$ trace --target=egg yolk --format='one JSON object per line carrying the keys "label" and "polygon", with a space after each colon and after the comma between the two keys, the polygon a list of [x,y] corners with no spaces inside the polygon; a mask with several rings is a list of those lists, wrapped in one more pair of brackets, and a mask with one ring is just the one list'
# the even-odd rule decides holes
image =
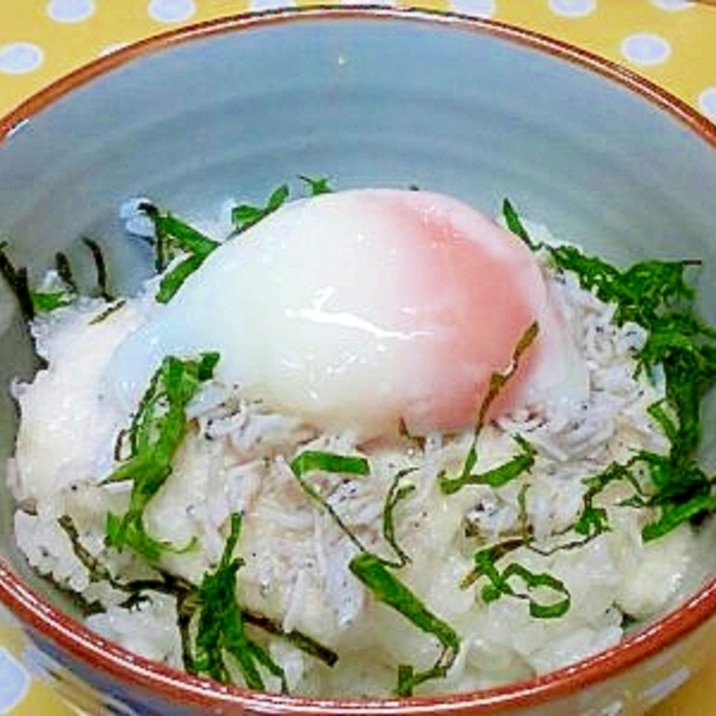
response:
{"label": "egg yolk", "polygon": [[563,389],[576,351],[553,304],[536,258],[520,240],[465,204],[440,194],[386,189],[366,189],[327,194],[286,204],[247,231],[221,245],[185,283],[167,306],[159,306],[148,322],[117,349],[109,372],[115,392],[125,401],[136,400],[164,355],[192,356],[205,350],[221,353],[216,377],[276,410],[296,415],[324,429],[350,429],[367,438],[396,431],[402,421],[412,433],[453,432],[472,426],[487,392],[492,373],[509,368],[518,342],[535,320],[541,329],[495,408],[503,412],[534,398],[534,392]]}

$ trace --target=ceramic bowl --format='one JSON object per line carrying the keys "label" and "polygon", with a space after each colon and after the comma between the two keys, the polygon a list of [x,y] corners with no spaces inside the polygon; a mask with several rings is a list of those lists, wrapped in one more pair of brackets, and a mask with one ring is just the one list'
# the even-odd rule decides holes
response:
{"label": "ceramic bowl", "polygon": [[[679,101],[627,71],[567,45],[525,31],[486,21],[382,7],[293,11],[235,17],[179,30],[118,51],[59,81],[0,121],[0,234],[22,239],[13,246],[17,262],[48,266],[54,253],[85,234],[119,235],[116,208],[127,196],[148,194],[180,213],[195,217],[215,208],[230,194],[260,201],[277,182],[298,174],[331,176],[341,188],[373,185],[418,186],[454,195],[493,213],[506,195],[532,219],[548,224],[559,236],[579,236],[584,245],[620,262],[647,256],[699,256],[707,262],[702,282],[706,312],[716,319],[716,239],[712,201],[716,193],[716,129]],[[27,570],[12,543],[9,493],[3,486],[0,597],[4,611],[30,640],[27,657],[53,675],[57,686],[92,712],[283,714],[546,714],[640,714],[687,678],[706,658],[716,658],[716,567],[704,564],[685,603],[608,651],[543,678],[486,691],[446,697],[375,701],[311,700],[253,693],[192,678],[126,653],[79,626],[51,590]],[[7,291],[2,288],[0,384],[31,373],[30,353]],[[10,454],[16,417],[12,402],[4,390],[0,399],[0,459]],[[128,285],[142,276],[133,256],[114,248],[108,260],[120,267]]]}

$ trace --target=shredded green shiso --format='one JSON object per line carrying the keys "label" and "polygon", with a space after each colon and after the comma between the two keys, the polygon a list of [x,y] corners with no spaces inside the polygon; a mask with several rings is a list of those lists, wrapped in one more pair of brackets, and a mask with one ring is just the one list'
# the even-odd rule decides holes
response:
{"label": "shredded green shiso", "polygon": [[[713,512],[716,507],[715,477],[705,473],[698,464],[698,451],[702,439],[701,414],[702,401],[716,383],[716,329],[702,321],[695,308],[695,289],[686,274],[701,266],[697,260],[667,261],[649,260],[636,263],[622,270],[571,245],[547,246],[533,242],[513,206],[506,200],[503,206],[504,217],[508,227],[535,251],[546,251],[551,262],[559,271],[571,271],[577,275],[583,288],[593,291],[602,302],[616,304],[615,322],[620,325],[630,321],[647,330],[647,340],[636,356],[639,370],[649,375],[663,370],[666,387],[666,399],[650,406],[649,412],[662,428],[671,445],[668,456],[640,451],[627,464],[611,466],[603,475],[588,476],[590,502],[600,489],[613,480],[624,480],[633,487],[634,495],[627,503],[631,506],[653,508],[657,517],[644,527],[642,535],[646,541],[663,536],[684,522],[699,519]],[[585,509],[580,527],[583,532],[605,530],[603,518],[595,515],[593,506],[585,501]],[[641,488],[637,470],[646,470],[650,478],[650,489],[646,492]]]}
{"label": "shredded green shiso", "polygon": [[[619,504],[626,509],[646,509],[652,517],[643,528],[644,541],[658,539],[688,521],[696,525],[716,510],[715,478],[699,466],[697,456],[701,440],[701,403],[716,381],[716,330],[700,319],[694,307],[695,293],[689,276],[699,261],[644,261],[622,270],[571,245],[551,246],[534,241],[512,204],[505,199],[502,216],[507,227],[535,253],[544,253],[557,271],[576,273],[582,287],[594,292],[602,301],[616,304],[616,323],[637,322],[649,335],[637,356],[638,370],[648,376],[663,370],[667,396],[648,410],[668,438],[671,449],[664,455],[641,451],[597,474],[583,476],[586,489],[577,521],[563,533],[564,540],[546,551],[538,545],[528,526],[524,506],[537,450],[522,436],[514,435],[515,454],[502,465],[481,471],[478,439],[486,424],[489,408],[516,370],[522,356],[538,334],[539,325],[532,324],[515,347],[511,367],[493,375],[487,396],[479,408],[473,438],[458,475],[440,474],[437,486],[446,497],[475,485],[502,486],[520,480],[519,505],[523,526],[521,533],[495,544],[475,546],[472,570],[461,580],[461,589],[476,587],[476,597],[486,603],[505,598],[524,600],[535,619],[558,619],[569,611],[571,596],[565,584],[552,573],[532,571],[509,556],[520,547],[542,554],[580,547],[611,528],[606,510],[599,506],[598,496],[615,481],[628,487],[630,496]],[[240,554],[241,514],[234,514],[225,526],[225,546],[219,562],[196,585],[172,575],[161,566],[164,553],[192,550],[195,545],[169,545],[148,534],[144,520],[145,509],[171,475],[174,458],[189,429],[186,406],[209,380],[222,356],[208,352],[189,360],[167,355],[150,382],[129,426],[117,437],[117,466],[102,484],[126,482],[131,485],[130,503],[124,514],[107,513],[105,546],[116,551],[129,551],[151,568],[152,578],[124,582],[86,548],[70,515],[63,515],[58,521],[93,582],[106,582],[127,597],[123,605],[132,607],[158,593],[174,596],[185,670],[229,684],[237,669],[247,687],[264,691],[270,678],[287,694],[286,675],[256,633],[282,638],[331,667],[341,656],[300,631],[285,632],[270,618],[245,610],[237,599],[237,587],[244,561]],[[348,536],[356,551],[346,568],[378,602],[398,613],[438,646],[434,663],[422,670],[407,662],[397,667],[395,694],[409,697],[422,682],[445,677],[462,649],[458,631],[433,612],[401,578],[400,572],[412,559],[396,538],[394,514],[416,491],[410,475],[417,467],[397,470],[382,505],[382,535],[389,557],[368,549],[311,480],[314,474],[370,480],[371,464],[366,456],[307,450],[293,456],[288,465],[298,485],[312,502]],[[139,208],[154,222],[155,266],[160,278],[156,301],[166,303],[220,244],[177,217],[147,202]],[[44,314],[73,304],[81,295],[65,253],[55,256],[55,280],[51,288],[32,288],[26,269],[13,266],[5,243],[0,245],[0,272],[16,295],[23,317],[29,323]],[[284,183],[271,192],[264,205],[237,204],[232,212],[233,240],[278,209],[291,197],[289,186]],[[89,293],[111,303],[108,274],[98,242],[84,240],[96,266],[96,287]],[[300,177],[309,197],[333,191],[327,179]],[[101,320],[122,303],[118,301],[94,320]],[[89,614],[98,605],[84,605]],[[420,447],[420,440],[404,435]]]}

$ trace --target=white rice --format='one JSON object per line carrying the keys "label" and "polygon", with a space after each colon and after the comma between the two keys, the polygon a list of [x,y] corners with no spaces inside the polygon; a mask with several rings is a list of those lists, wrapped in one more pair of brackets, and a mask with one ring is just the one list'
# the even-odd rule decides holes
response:
{"label": "white rice", "polygon": [[[624,615],[643,620],[673,602],[693,554],[696,537],[687,525],[653,543],[643,544],[641,530],[649,516],[645,511],[617,506],[625,488],[614,485],[599,495],[613,528],[581,547],[543,554],[521,547],[504,559],[562,579],[572,597],[569,612],[559,619],[533,619],[526,601],[506,597],[484,604],[479,586],[460,588],[477,549],[519,534],[523,525],[518,503],[526,483],[526,522],[543,549],[579,538],[570,530],[580,513],[587,478],[642,449],[663,453],[669,445],[645,409],[663,395],[663,386],[636,376],[634,353],[646,339],[641,327],[613,324],[614,309],[580,287],[575,275],[549,274],[550,284],[590,370],[589,401],[549,416],[536,406],[487,426],[479,438],[480,471],[502,464],[515,453],[514,434],[523,435],[538,451],[531,473],[499,488],[473,485],[446,497],[436,485],[440,472],[459,472],[473,434],[428,437],[423,448],[407,439],[397,444],[359,445],[351,434],[321,434],[293,417],[267,413],[259,403],[246,402],[236,388],[208,383],[190,406],[191,427],[170,477],[146,512],[146,528],[153,537],[183,546],[195,540],[199,548],[162,556],[162,567],[196,584],[217,562],[225,545],[229,516],[238,511],[245,516],[237,551],[247,563],[239,572],[239,603],[246,609],[278,621],[286,631],[299,630],[338,652],[340,659],[332,669],[276,637],[266,638],[272,656],[284,667],[292,693],[331,695],[389,695],[399,663],[428,667],[438,654],[437,642],[376,600],[346,568],[358,549],[328,514],[303,493],[287,463],[306,448],[367,456],[372,464],[370,477],[312,476],[330,505],[368,549],[390,556],[381,532],[384,498],[398,469],[415,468],[405,479],[417,488],[395,511],[398,542],[412,560],[398,574],[432,611],[455,628],[461,638],[461,651],[447,678],[425,682],[420,693],[456,691],[485,687],[548,672],[616,644],[623,636]],[[130,485],[100,485],[114,466],[113,439],[127,419],[101,400],[101,376],[116,345],[147,318],[152,297],[134,298],[98,324],[91,320],[106,308],[100,301],[84,301],[33,324],[38,347],[50,364],[31,383],[14,387],[22,417],[10,483],[20,506],[14,518],[18,545],[35,569],[106,610],[87,619],[89,627],[135,652],[181,668],[182,656],[173,598],[159,595],[131,610],[119,606],[127,596],[105,583],[92,582],[56,519],[65,514],[72,516],[85,549],[108,565],[117,578],[130,579],[152,574],[136,557],[104,547],[105,515],[126,509]]]}

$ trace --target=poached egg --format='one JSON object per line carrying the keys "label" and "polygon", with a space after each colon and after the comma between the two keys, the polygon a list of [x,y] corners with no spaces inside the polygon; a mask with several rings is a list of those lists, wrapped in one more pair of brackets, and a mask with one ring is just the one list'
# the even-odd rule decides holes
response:
{"label": "poached egg", "polygon": [[397,432],[402,421],[411,433],[454,432],[473,426],[493,374],[510,368],[517,344],[535,320],[540,331],[492,408],[493,414],[525,406],[582,400],[587,391],[587,372],[563,318],[551,297],[538,260],[521,240],[459,200],[435,193],[390,189],[363,189],[326,194],[287,203],[244,232],[225,242],[190,276],[168,304],[156,306],[148,320],[116,349],[107,376],[111,394],[123,404],[134,407],[164,356],[192,357],[209,350],[221,354],[215,377],[229,386],[238,386],[247,397],[264,401],[268,409],[298,416],[325,430],[351,429],[366,439]]}

